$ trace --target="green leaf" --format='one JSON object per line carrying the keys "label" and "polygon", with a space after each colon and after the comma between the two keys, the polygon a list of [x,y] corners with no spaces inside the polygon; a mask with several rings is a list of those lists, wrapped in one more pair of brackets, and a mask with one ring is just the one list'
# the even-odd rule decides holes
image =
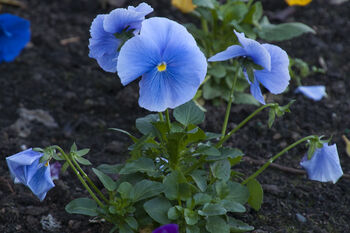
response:
{"label": "green leaf", "polygon": [[91,216],[97,216],[98,214],[97,209],[97,205],[95,201],[91,199],[87,198],[79,198],[72,201],[68,204],[66,205],[65,209],[68,213],[73,214],[79,214]]}
{"label": "green leaf", "polygon": [[184,215],[186,223],[189,225],[194,225],[198,223],[196,222],[198,222],[200,218],[197,213],[197,212],[194,211],[186,208],[184,211]]}
{"label": "green leaf", "polygon": [[186,226],[186,233],[200,233],[200,228],[197,226]]}
{"label": "green leaf", "polygon": [[131,227],[129,228],[135,229],[133,230],[138,230],[138,224],[137,220],[133,217],[131,216],[129,216],[125,218],[126,223]]}
{"label": "green leaf", "polygon": [[237,202],[232,200],[225,199],[221,201],[220,202],[221,206],[223,207],[229,212],[244,213],[246,210],[246,208],[241,204]]}
{"label": "green leaf", "polygon": [[177,166],[179,162],[181,156],[181,152],[184,150],[186,145],[185,145],[184,141],[186,134],[184,133],[174,133],[167,136],[168,141],[166,147],[169,157],[169,166],[173,169],[175,169]]}
{"label": "green leaf", "polygon": [[252,179],[247,183],[247,187],[249,191],[249,197],[248,202],[251,207],[257,211],[261,208],[261,205],[263,201],[263,190],[261,185],[256,179]]}
{"label": "green leaf", "polygon": [[68,169],[69,165],[69,163],[67,162],[65,162],[62,167],[61,170],[62,173],[66,171]]}
{"label": "green leaf", "polygon": [[90,149],[86,148],[84,149],[82,149],[75,152],[75,154],[79,156],[83,156],[89,153]]}
{"label": "green leaf", "polygon": [[76,152],[77,151],[77,147],[75,142],[74,142],[71,147],[70,150],[70,152]]}
{"label": "green leaf", "polygon": [[206,229],[211,233],[230,233],[230,227],[222,217],[218,216],[209,216],[206,220]]}
{"label": "green leaf", "polygon": [[142,134],[147,135],[149,134],[153,136],[156,136],[156,131],[152,123],[155,122],[156,122],[160,119],[159,118],[158,114],[150,114],[146,116],[141,118],[136,119],[136,127]]}
{"label": "green leaf", "polygon": [[249,10],[244,19],[243,22],[254,25],[254,26],[259,27],[259,21],[263,14],[263,10],[261,2],[255,2]]}
{"label": "green leaf", "polygon": [[195,187],[189,184],[183,174],[176,170],[164,177],[163,183],[165,188],[164,193],[166,197],[170,200],[175,200],[179,199],[184,200],[184,201],[192,196],[192,192],[195,191]]}
{"label": "green leaf", "polygon": [[226,209],[219,204],[205,203],[202,209],[203,210],[199,210],[198,213],[203,216],[210,216],[223,215],[227,213]]}
{"label": "green leaf", "polygon": [[112,178],[111,178],[107,175],[97,169],[93,168],[92,169],[93,171],[102,183],[105,188],[109,191],[114,191],[117,187],[116,182],[114,182]]}
{"label": "green leaf", "polygon": [[[206,139],[206,135],[203,130],[198,127],[197,127],[189,131],[188,131],[184,141],[184,144],[187,145],[191,143],[194,143]],[[191,125],[188,126],[188,127],[189,128]]]}
{"label": "green leaf", "polygon": [[221,155],[221,153],[216,147],[203,144],[201,145],[200,145],[194,153],[199,154],[210,156],[212,156],[216,157]]}
{"label": "green leaf", "polygon": [[96,168],[104,173],[109,174],[119,174],[119,172],[124,165],[122,164],[116,164],[112,165],[106,164],[102,164],[100,165]]}
{"label": "green leaf", "polygon": [[130,174],[138,172],[151,174],[155,172],[155,166],[153,160],[149,158],[142,157],[134,161],[128,162],[125,165],[120,171],[119,174],[124,174],[122,175]]}
{"label": "green leaf", "polygon": [[190,175],[195,182],[198,188],[203,192],[206,190],[207,186],[207,175],[208,175],[206,171],[200,170],[194,170]]}
{"label": "green leaf", "polygon": [[123,133],[127,135],[132,139],[134,143],[136,143],[138,139],[132,135],[128,132],[124,130],[117,128],[110,128],[110,130],[118,131],[119,132]]}
{"label": "green leaf", "polygon": [[164,187],[162,183],[161,183],[148,180],[143,180],[139,182],[135,184],[135,185],[131,191],[131,195],[133,202],[135,202],[149,198],[157,195],[164,191]]}
{"label": "green leaf", "polygon": [[214,9],[214,5],[212,1],[213,0],[193,0],[193,4],[197,6],[208,8],[210,9]]}
{"label": "green leaf", "polygon": [[171,220],[176,220],[181,216],[181,212],[175,207],[171,207],[168,211],[168,218]]}
{"label": "green leaf", "polygon": [[239,183],[231,181],[227,181],[229,182],[217,182],[215,185],[215,189],[221,200],[222,199],[232,200],[244,205],[248,200],[249,196],[249,192],[247,187],[244,186]]}
{"label": "green leaf", "polygon": [[273,108],[270,108],[269,113],[268,123],[268,127],[271,128],[275,120],[275,114],[276,116],[275,111]]}
{"label": "green leaf", "polygon": [[231,166],[229,161],[225,159],[226,160],[222,160],[214,162],[210,167],[213,175],[215,178],[220,179],[224,181],[228,181],[230,177],[231,171]]}
{"label": "green leaf", "polygon": [[236,148],[220,148],[220,156],[209,156],[205,159],[208,160],[220,160],[229,158],[228,159],[230,160],[244,155],[242,151]]}
{"label": "green leaf", "polygon": [[157,197],[145,202],[143,206],[148,215],[154,220],[159,223],[164,225],[170,223],[170,221],[167,214],[169,209],[171,208],[171,204],[170,203],[166,198],[161,197]]}
{"label": "green leaf", "polygon": [[73,158],[79,163],[83,165],[92,165],[90,161],[82,157],[76,156]]}
{"label": "green leaf", "polygon": [[231,232],[237,233],[246,232],[254,230],[254,227],[250,226],[247,224],[241,221],[231,217],[228,217],[228,223],[230,227]]}
{"label": "green leaf", "polygon": [[239,104],[248,104],[258,106],[261,104],[250,94],[246,93],[237,92],[233,95],[235,96],[234,101],[234,103]]}
{"label": "green leaf", "polygon": [[226,76],[226,71],[225,66],[217,64],[218,65],[212,65],[208,70],[208,74],[213,76],[217,78],[222,78]]}
{"label": "green leaf", "polygon": [[194,124],[195,125],[199,124],[203,122],[205,117],[204,112],[192,101],[190,101],[174,109],[173,114],[174,118],[179,122],[184,125],[187,126],[190,124]]}
{"label": "green leaf", "polygon": [[285,23],[276,25],[275,24],[271,24],[265,16],[261,24],[261,30],[258,30],[258,33],[259,37],[265,40],[270,41],[282,41],[291,39],[295,37],[297,37],[305,33],[316,33],[313,29],[306,25],[298,22],[289,23]]}
{"label": "green leaf", "polygon": [[123,224],[119,226],[119,233],[134,233],[134,231],[127,225],[129,224]]}
{"label": "green leaf", "polygon": [[130,183],[126,182],[122,182],[119,186],[117,190],[117,192],[121,194],[122,199],[132,199],[131,194],[133,187]]}
{"label": "green leaf", "polygon": [[233,21],[237,23],[241,22],[244,18],[247,13],[248,13],[248,9],[245,3],[237,1],[233,2],[230,2],[220,7],[220,10],[222,13],[224,24],[228,24],[232,22]]}

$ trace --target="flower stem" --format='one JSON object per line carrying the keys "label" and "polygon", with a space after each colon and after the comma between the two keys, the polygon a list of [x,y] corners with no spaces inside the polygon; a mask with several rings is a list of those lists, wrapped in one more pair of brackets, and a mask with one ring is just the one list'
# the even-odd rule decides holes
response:
{"label": "flower stem", "polygon": [[274,106],[277,104],[273,103],[271,103],[262,106],[255,111],[246,118],[238,125],[225,136],[220,139],[220,140],[215,146],[218,148],[222,146],[224,142],[225,142],[237,131],[241,128],[250,120],[256,115],[264,109],[268,107]]}
{"label": "flower stem", "polygon": [[169,115],[169,111],[170,110],[166,109],[165,113],[167,125],[169,132],[171,128],[170,116]]}
{"label": "flower stem", "polygon": [[73,164],[71,160],[67,154],[63,151],[63,149],[58,146],[51,146],[54,148],[58,149],[61,153],[62,155],[66,160],[72,169],[75,174],[76,174],[78,178],[81,182],[83,186],[84,186],[91,196],[101,208],[105,208],[104,204],[100,201],[88,185],[80,174],[79,172]]}
{"label": "flower stem", "polygon": [[159,118],[159,119],[162,123],[164,120],[162,112],[158,112]]}
{"label": "flower stem", "polygon": [[241,183],[243,185],[247,183],[251,180],[255,178],[260,174],[271,164],[278,158],[282,155],[284,154],[291,149],[295,147],[299,144],[306,141],[311,139],[318,138],[318,136],[312,135],[305,137],[297,141],[285,148],[281,151],[271,158],[262,166],[253,174],[246,179]]}
{"label": "flower stem", "polygon": [[235,89],[237,78],[238,80],[238,75],[240,70],[240,66],[237,66],[237,69],[234,75],[234,77],[232,87],[231,89],[229,98],[228,103],[226,108],[226,112],[224,122],[222,127],[221,136],[222,134],[221,139],[225,137],[225,135],[227,127],[229,117],[233,100],[234,89]]}
{"label": "flower stem", "polygon": [[88,176],[82,169],[75,159],[73,157],[72,160],[74,164],[77,168],[78,170],[83,176],[89,184],[102,199],[107,203],[109,203],[109,201],[103,194],[96,186],[93,182]]}

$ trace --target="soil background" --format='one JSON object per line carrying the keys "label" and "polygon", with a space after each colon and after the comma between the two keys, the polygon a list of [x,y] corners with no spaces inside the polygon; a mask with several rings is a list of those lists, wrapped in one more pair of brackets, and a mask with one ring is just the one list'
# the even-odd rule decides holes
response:
{"label": "soil background", "polygon": [[[106,9],[96,0],[26,0],[26,8],[4,6],[1,12],[9,12],[30,20],[32,33],[31,42],[13,63],[0,63],[0,160],[0,233],[45,233],[41,220],[49,215],[62,227],[52,231],[66,233],[89,233],[108,232],[110,226],[83,216],[66,214],[64,207],[70,200],[88,195],[70,171],[60,175],[60,179],[55,181],[56,187],[48,192],[46,199],[41,203],[25,186],[13,184],[6,165],[5,158],[26,148],[48,146],[56,143],[67,150],[75,141],[79,148],[91,148],[88,158],[96,165],[103,163],[119,163],[128,157],[127,146],[131,143],[126,136],[109,130],[112,126],[135,132],[135,119],[149,113],[137,105],[138,91],[137,81],[126,87],[122,86],[117,76],[101,71],[95,60],[88,57],[88,44],[90,23],[97,14],[107,13],[115,7],[107,5]],[[242,129],[227,143],[243,150],[248,156],[256,160],[266,159],[301,137],[313,134],[332,136],[332,142],[337,144],[344,173],[350,173],[350,159],[346,154],[342,134],[350,136],[350,84],[348,75],[350,71],[349,57],[350,53],[350,1],[336,5],[327,0],[315,0],[306,7],[296,7],[294,12],[284,21],[300,21],[316,29],[317,35],[310,34],[279,44],[290,56],[301,58],[313,65],[327,67],[327,73],[313,75],[303,80],[303,85],[326,85],[328,96],[317,103],[293,92],[297,83],[291,82],[288,92],[278,96],[267,96],[268,100],[286,104],[292,99],[296,99],[291,113],[279,118],[270,130],[267,126],[267,111],[261,114]],[[263,206],[259,212],[249,209],[247,213],[235,216],[256,227],[255,233],[299,232],[342,233],[350,232],[350,181],[344,178],[340,179],[336,185],[309,181],[305,175],[299,175],[270,168],[258,178],[263,185],[265,193]],[[170,6],[170,0],[146,0],[155,9],[151,16],[164,16],[184,23],[192,21],[191,16],[183,14]],[[223,121],[225,106],[215,106],[205,103],[209,113],[203,126],[209,131],[221,131],[217,122]],[[299,163],[307,148],[300,146],[279,159],[276,163],[293,168],[300,168]],[[229,126],[233,127],[254,110],[254,106],[233,106]],[[271,1],[263,0],[263,4],[266,14],[277,23],[276,15],[288,6],[282,1]],[[257,169],[257,165],[245,161],[236,169],[248,175]],[[136,5],[142,1],[115,1],[123,6]]]}

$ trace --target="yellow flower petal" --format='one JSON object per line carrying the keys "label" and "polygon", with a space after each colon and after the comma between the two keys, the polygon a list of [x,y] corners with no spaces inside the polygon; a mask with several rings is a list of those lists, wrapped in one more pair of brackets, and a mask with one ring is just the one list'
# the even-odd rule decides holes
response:
{"label": "yellow flower petal", "polygon": [[196,7],[192,2],[192,0],[172,0],[171,3],[174,6],[179,9],[184,13],[189,13],[193,11]]}
{"label": "yellow flower petal", "polygon": [[288,5],[291,6],[295,5],[304,6],[308,5],[312,0],[285,0]]}
{"label": "yellow flower petal", "polygon": [[350,155],[350,142],[348,138],[344,135],[342,135],[342,137],[346,145],[346,152],[349,157]]}

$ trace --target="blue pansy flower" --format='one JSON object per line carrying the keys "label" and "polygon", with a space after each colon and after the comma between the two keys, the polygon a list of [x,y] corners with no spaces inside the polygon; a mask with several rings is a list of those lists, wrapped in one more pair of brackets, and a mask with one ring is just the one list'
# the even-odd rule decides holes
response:
{"label": "blue pansy flower", "polygon": [[316,101],[322,100],[321,99],[325,96],[327,96],[326,91],[326,90],[325,86],[321,85],[317,85],[315,86],[299,86],[295,91],[295,93],[301,93],[307,97]]}
{"label": "blue pansy flower", "polygon": [[343,175],[343,172],[340,163],[336,145],[335,144],[330,146],[326,143],[324,143],[322,148],[316,149],[313,156],[309,161],[306,154],[300,163],[300,164],[307,172],[309,179],[318,181],[323,182],[327,182],[331,181],[335,184],[339,178]]}
{"label": "blue pansy flower", "polygon": [[152,233],[179,233],[179,226],[176,224],[166,224],[168,225],[164,225],[154,230]]}
{"label": "blue pansy flower", "polygon": [[244,34],[234,31],[241,45],[234,45],[229,47],[224,51],[217,54],[208,59],[209,62],[222,61],[237,57],[245,57],[251,59],[256,64],[265,69],[259,70],[254,70],[254,80],[252,83],[246,76],[250,86],[250,90],[252,94],[260,103],[265,104],[265,101],[260,88],[260,84],[267,88],[272,94],[280,94],[285,90],[289,83],[290,78],[288,66],[289,66],[289,59],[286,52],[277,46],[269,44],[261,44],[254,40],[246,38]]}
{"label": "blue pansy flower", "polygon": [[30,22],[17,16],[5,13],[6,14],[0,14],[0,64],[2,61],[9,62],[14,60],[29,41],[30,39]]}
{"label": "blue pansy flower", "polygon": [[127,9],[121,8],[116,9],[107,14],[99,14],[93,21],[90,30],[91,37],[89,40],[89,57],[96,59],[100,67],[107,72],[116,72],[118,56],[118,48],[123,41],[120,37],[120,34],[128,31],[136,33],[140,30],[142,21],[145,19],[145,16],[153,11],[152,7],[145,3],[141,3],[136,7],[129,6]]}
{"label": "blue pansy flower", "polygon": [[43,154],[32,150],[31,148],[6,158],[7,164],[9,168],[11,174],[14,178],[14,183],[21,183],[30,188],[33,193],[42,201],[45,197],[48,191],[55,186],[52,180],[50,173],[50,167],[48,163],[46,164],[40,163],[39,161]]}
{"label": "blue pansy flower", "polygon": [[140,34],[132,38],[125,43],[121,49],[118,60],[117,71],[123,85],[126,85],[141,76],[142,77],[139,83],[140,89],[139,105],[151,111],[163,111],[169,108],[174,108],[185,103],[193,98],[205,77],[207,69],[207,63],[205,57],[198,47],[192,35],[187,31],[185,27],[173,21],[166,18],[154,17],[143,21]]}

